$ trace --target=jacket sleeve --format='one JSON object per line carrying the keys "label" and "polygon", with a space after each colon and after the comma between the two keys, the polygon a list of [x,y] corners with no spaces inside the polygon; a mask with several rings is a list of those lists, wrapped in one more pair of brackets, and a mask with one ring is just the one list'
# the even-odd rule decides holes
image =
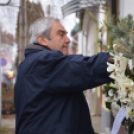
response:
{"label": "jacket sleeve", "polygon": [[[109,79],[109,74],[107,71],[107,62],[110,55],[109,56],[109,53],[102,52],[104,53],[100,53],[91,57],[85,57],[81,55],[77,55],[63,56],[56,58],[56,57],[50,60],[48,64],[46,63],[44,63],[45,65],[42,72],[44,72],[40,75],[44,76],[45,87],[44,89],[51,93],[56,93],[63,92],[61,93],[74,92],[79,92],[83,91],[87,89],[93,88],[103,84],[108,83],[113,81],[110,77]],[[45,81],[46,79],[47,81],[47,82]]]}

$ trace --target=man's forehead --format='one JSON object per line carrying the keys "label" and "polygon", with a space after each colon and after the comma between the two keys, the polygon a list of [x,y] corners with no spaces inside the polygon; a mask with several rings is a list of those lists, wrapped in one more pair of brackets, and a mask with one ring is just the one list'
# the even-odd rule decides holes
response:
{"label": "man's forehead", "polygon": [[57,32],[60,33],[60,32],[65,33],[69,33],[64,29],[58,29]]}
{"label": "man's forehead", "polygon": [[55,27],[53,27],[56,31],[63,32],[67,33],[67,32],[64,27],[60,22],[54,21],[53,22],[53,26]]}

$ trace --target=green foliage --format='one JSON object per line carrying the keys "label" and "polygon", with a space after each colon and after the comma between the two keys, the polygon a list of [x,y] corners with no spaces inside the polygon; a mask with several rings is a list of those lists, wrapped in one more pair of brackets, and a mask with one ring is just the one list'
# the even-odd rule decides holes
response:
{"label": "green foliage", "polygon": [[111,102],[105,102],[106,108],[111,109]]}
{"label": "green foliage", "polygon": [[[122,121],[122,125],[125,126],[126,130],[127,130],[128,134],[134,134],[134,124],[130,119],[126,119],[126,118]],[[129,126],[129,127],[128,128],[128,126]]]}
{"label": "green foliage", "polygon": [[[110,43],[108,44],[107,51],[110,52],[118,54],[118,52],[120,52],[122,53],[124,57],[131,59],[132,59],[132,63],[133,65],[131,69],[130,70],[129,66],[128,66],[125,72],[125,74],[126,76],[134,81],[134,23],[133,16],[130,14],[129,14],[125,17],[120,19],[113,16],[108,16],[107,22],[104,22],[104,24],[107,28],[109,41]],[[124,118],[123,122],[122,120],[122,125],[125,126],[128,133],[129,134],[134,134],[134,123],[131,118]],[[104,90],[103,92],[107,98],[108,94],[108,90],[112,88],[108,84],[104,86]],[[116,102],[120,107],[124,107],[128,104],[127,103],[123,103],[119,100],[120,101]],[[109,109],[111,109],[110,104],[112,103],[110,102],[106,102],[106,107]],[[134,111],[132,111],[128,114],[132,117],[134,117]],[[115,92],[119,90],[117,89],[114,90],[114,95],[117,93]],[[118,44],[114,47],[114,52],[113,50],[113,46],[114,44]],[[111,98],[111,95],[110,96]]]}
{"label": "green foliage", "polygon": [[[109,84],[105,84],[103,87],[102,93],[105,94],[106,97],[110,96],[108,95],[108,91],[112,89],[114,90],[114,94],[116,95],[116,93],[117,89],[113,87]],[[111,107],[111,103],[113,102],[105,101],[105,105],[107,109],[108,108],[110,111]],[[109,97],[112,99],[114,97]]]}
{"label": "green foliage", "polygon": [[[121,19],[116,18],[113,16],[108,16],[107,22],[104,22],[104,24],[107,28],[109,36],[110,39],[112,40],[110,45],[113,46],[113,44],[118,44],[122,46],[123,47],[119,49],[120,53],[121,51],[125,57],[130,58],[134,58],[132,55],[130,57],[130,53],[131,54],[134,54],[134,23],[133,16],[130,14],[128,14],[125,18],[121,18]],[[110,51],[114,52],[111,49],[111,48],[114,49],[111,47],[110,46]]]}
{"label": "green foliage", "polygon": [[3,126],[1,127],[0,128],[0,134],[2,134],[7,133],[8,129],[7,127]]}
{"label": "green foliage", "polygon": [[107,94],[110,89],[112,89],[116,92],[117,89],[113,87],[108,83],[109,84],[105,84],[103,87],[102,93],[105,94]]}

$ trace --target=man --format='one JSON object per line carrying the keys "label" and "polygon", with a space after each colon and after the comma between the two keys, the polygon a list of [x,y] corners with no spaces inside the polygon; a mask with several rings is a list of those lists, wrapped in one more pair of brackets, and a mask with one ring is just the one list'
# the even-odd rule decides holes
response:
{"label": "man", "polygon": [[106,63],[110,57],[108,53],[100,53],[91,57],[85,57],[81,55],[68,55],[68,47],[70,40],[67,36],[67,32],[60,22],[56,19],[52,18],[41,18],[36,21],[32,24],[30,28],[31,36],[31,45],[28,45],[25,51],[25,59],[20,65],[18,69],[18,74],[15,87],[15,96],[16,118],[16,134],[94,134],[94,131],[92,127],[88,106],[84,97],[83,91],[87,89],[93,88],[102,84],[107,83],[112,81],[109,77],[109,75],[106,70],[108,65]]}

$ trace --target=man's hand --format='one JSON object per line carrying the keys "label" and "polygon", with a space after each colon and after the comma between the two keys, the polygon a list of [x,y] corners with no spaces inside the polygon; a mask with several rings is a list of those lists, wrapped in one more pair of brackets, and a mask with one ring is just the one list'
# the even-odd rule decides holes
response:
{"label": "man's hand", "polygon": [[114,63],[114,59],[113,56],[111,56],[108,58],[108,62],[113,64]]}

